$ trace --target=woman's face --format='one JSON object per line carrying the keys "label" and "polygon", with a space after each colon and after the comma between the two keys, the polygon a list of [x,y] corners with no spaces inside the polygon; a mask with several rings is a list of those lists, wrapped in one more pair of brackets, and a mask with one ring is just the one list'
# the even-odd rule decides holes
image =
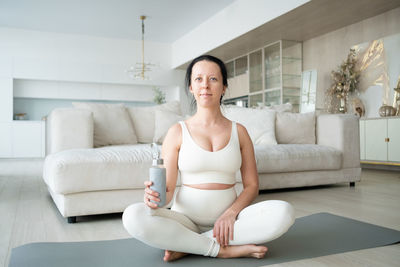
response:
{"label": "woman's face", "polygon": [[198,62],[193,66],[192,70],[190,91],[194,96],[198,105],[203,106],[207,106],[220,105],[220,99],[226,88],[223,84],[223,79],[220,68],[216,63],[209,61],[204,60]]}

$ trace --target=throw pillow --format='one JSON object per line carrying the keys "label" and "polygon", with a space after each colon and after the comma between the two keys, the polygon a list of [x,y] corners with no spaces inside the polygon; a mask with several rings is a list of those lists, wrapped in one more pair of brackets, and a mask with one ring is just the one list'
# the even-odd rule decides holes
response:
{"label": "throw pillow", "polygon": [[255,109],[236,107],[228,107],[226,106],[221,108],[222,113],[229,119],[237,122],[241,124],[246,128],[253,143],[254,144],[263,144],[268,145],[273,144],[277,144],[275,137],[275,116],[276,112],[271,110],[264,109],[264,110],[259,109]]}
{"label": "throw pillow", "polygon": [[162,143],[167,133],[169,128],[176,123],[182,120],[184,120],[184,117],[173,112],[158,109],[156,110],[155,111],[155,130],[154,135],[153,142],[160,143]]}
{"label": "throw pillow", "polygon": [[76,108],[84,109],[92,111],[94,123],[94,147],[98,147],[110,145],[131,144],[137,144],[137,138],[131,121],[128,113],[123,104],[88,103],[84,102],[73,102],[73,106]]}
{"label": "throw pillow", "polygon": [[155,128],[155,111],[158,110],[173,112],[179,115],[181,115],[180,101],[174,101],[163,104],[155,106],[139,107],[127,107],[130,116],[132,120],[133,124],[137,137],[139,143],[152,143],[154,138]]}
{"label": "throw pillow", "polygon": [[315,116],[314,112],[306,113],[288,113],[277,113],[276,122],[276,137],[279,144],[315,144]]}

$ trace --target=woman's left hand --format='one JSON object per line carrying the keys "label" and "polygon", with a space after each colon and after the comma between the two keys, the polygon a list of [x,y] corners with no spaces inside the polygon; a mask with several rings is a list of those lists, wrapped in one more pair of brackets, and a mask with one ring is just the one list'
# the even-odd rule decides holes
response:
{"label": "woman's left hand", "polygon": [[228,210],[227,210],[218,218],[214,225],[213,232],[213,237],[215,237],[220,245],[224,247],[229,245],[229,240],[233,240],[234,226],[234,224],[236,220],[236,214]]}

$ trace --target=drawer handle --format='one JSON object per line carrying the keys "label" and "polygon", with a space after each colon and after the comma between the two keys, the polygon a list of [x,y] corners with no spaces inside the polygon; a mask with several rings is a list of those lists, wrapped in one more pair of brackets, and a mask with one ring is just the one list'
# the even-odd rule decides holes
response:
{"label": "drawer handle", "polygon": [[389,138],[385,138],[385,142],[390,142],[390,139]]}

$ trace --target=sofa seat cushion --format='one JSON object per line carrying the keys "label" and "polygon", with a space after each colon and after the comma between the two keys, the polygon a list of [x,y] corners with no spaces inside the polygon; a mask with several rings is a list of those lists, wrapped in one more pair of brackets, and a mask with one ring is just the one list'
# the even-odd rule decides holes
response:
{"label": "sofa seat cushion", "polygon": [[93,149],[75,149],[62,151],[54,154],[48,155],[45,160],[44,167],[44,179],[47,184],[55,193],[66,194],[91,191],[130,189],[144,188],[144,181],[148,180],[148,176],[149,168],[152,163],[152,153],[150,144],[137,144],[133,145],[127,145],[111,146]]}
{"label": "sofa seat cushion", "polygon": [[342,155],[340,151],[334,148],[326,146],[311,144],[281,144],[277,145],[255,145],[255,151],[258,173],[294,172],[299,171],[328,170],[336,170],[341,168]]}

